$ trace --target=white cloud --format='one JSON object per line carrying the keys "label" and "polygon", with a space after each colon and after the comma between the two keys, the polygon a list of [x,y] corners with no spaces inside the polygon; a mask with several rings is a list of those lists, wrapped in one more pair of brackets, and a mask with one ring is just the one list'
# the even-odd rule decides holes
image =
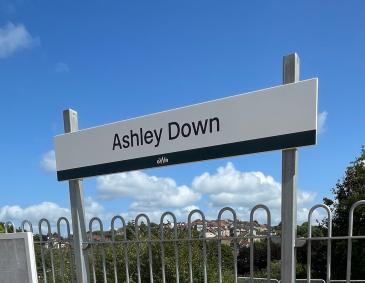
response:
{"label": "white cloud", "polygon": [[[207,218],[216,218],[220,209],[225,206],[233,207],[237,212],[239,218],[248,220],[251,208],[258,204],[266,204],[272,212],[272,222],[277,224],[280,220],[281,202],[281,184],[272,177],[261,172],[242,172],[236,169],[233,164],[229,162],[225,166],[219,167],[214,174],[206,172],[194,178],[190,187],[185,185],[178,186],[173,179],[150,176],[140,171],[97,177],[97,188],[100,199],[108,200],[123,197],[131,200],[128,211],[121,213],[126,219],[134,219],[137,214],[146,213],[154,221],[158,222],[162,213],[167,210],[173,211],[178,219],[186,220],[189,212],[202,204],[200,200],[206,201],[207,207],[205,211]],[[298,190],[298,222],[306,221],[308,208],[315,199],[315,193]],[[254,217],[260,221],[265,221],[265,215],[258,212]]]}
{"label": "white cloud", "polygon": [[[69,220],[71,225],[71,213],[69,208],[62,207],[57,204],[53,202],[44,202],[37,204],[26,207],[22,207],[18,205],[7,205],[0,208],[0,221],[2,222],[11,221],[15,223],[18,228],[23,220],[27,220],[31,222],[35,231],[38,231],[38,224],[41,219],[44,218],[48,219],[52,227],[51,227],[53,232],[56,227],[57,220],[61,217],[65,217]],[[105,212],[104,207],[90,197],[86,197],[84,201],[85,215],[87,226],[88,228],[88,223],[91,218],[96,216],[108,222],[111,220],[113,214]],[[44,223],[44,227],[46,227]]]}
{"label": "white cloud", "polygon": [[[232,163],[228,162],[225,166],[220,167],[213,173],[204,173],[195,177],[192,182],[191,186],[182,185],[178,186],[172,178],[166,178],[151,176],[139,171],[97,177],[97,188],[98,198],[104,200],[123,198],[129,202],[129,207],[120,213],[127,221],[134,219],[140,213],[145,213],[150,217],[151,221],[159,223],[162,213],[168,210],[173,212],[179,221],[187,221],[189,212],[202,206],[207,219],[216,219],[221,208],[225,206],[229,206],[235,209],[239,218],[245,220],[249,220],[250,211],[256,204],[264,204],[268,206],[272,215],[272,223],[280,223],[281,199],[281,184],[272,177],[261,172],[243,172],[237,169]],[[0,221],[11,220],[19,222],[27,218],[37,224],[40,218],[47,217],[54,225],[60,216],[70,217],[70,210],[51,202],[43,202],[43,203],[23,208],[17,205],[0,207]],[[109,227],[113,214],[105,209],[98,201],[88,197],[85,201],[85,211],[87,221],[96,215],[106,223],[105,228]],[[312,205],[315,198],[315,193],[298,190],[298,219],[299,223],[307,220],[308,208]],[[253,217],[263,223],[266,222],[266,215],[259,212]],[[223,217],[232,217],[228,213]],[[44,158],[49,164],[49,158]]]}
{"label": "white cloud", "polygon": [[102,219],[104,219],[111,215],[107,214],[107,216],[104,207],[99,203],[90,197],[86,197],[84,201],[85,213],[85,218],[88,220],[92,218],[93,217],[98,217]]}
{"label": "white cloud", "polygon": [[306,204],[314,201],[316,194],[312,192],[300,191],[297,194],[297,201],[298,205]]}
{"label": "white cloud", "polygon": [[38,37],[33,37],[27,30],[23,24],[17,24],[9,23],[4,26],[0,28],[0,58],[5,58],[10,56],[17,51],[21,49],[30,48],[39,45],[40,41]]}
{"label": "white cloud", "polygon": [[63,62],[58,62],[55,66],[55,72],[60,73],[64,73],[69,72],[70,69],[69,68],[68,64],[67,64]]}
{"label": "white cloud", "polygon": [[318,131],[319,133],[323,133],[326,129],[326,122],[328,114],[327,110],[322,112],[318,113],[318,119],[317,124],[318,122]]}
{"label": "white cloud", "polygon": [[57,204],[52,202],[42,202],[42,203],[22,208],[21,206],[15,205],[10,206],[8,205],[0,208],[0,221],[12,221],[16,223],[20,223],[22,221],[26,219],[30,221],[34,226],[38,225],[38,221],[43,218],[47,218],[52,224],[56,224],[59,217],[66,217],[70,220],[70,209],[61,207]]}
{"label": "white cloud", "polygon": [[42,158],[40,162],[40,165],[43,170],[47,172],[55,172],[56,170],[56,169],[55,151],[51,150],[43,154]]}
{"label": "white cloud", "polygon": [[178,186],[174,180],[170,178],[163,178],[154,176],[150,176],[140,171],[135,171],[131,172],[97,177],[97,188],[100,198],[105,199],[113,199],[121,197],[127,197],[132,198],[133,201],[129,208],[134,211],[153,211],[162,207],[169,208],[180,208],[188,206],[200,199],[200,194],[185,186]]}
{"label": "white cloud", "polygon": [[[195,191],[207,194],[208,200],[208,204],[211,210],[208,215],[217,215],[219,208],[226,206],[231,206],[236,209],[239,217],[243,219],[248,219],[251,208],[258,204],[265,204],[271,210],[273,222],[280,222],[281,196],[281,184],[272,177],[259,172],[242,172],[236,169],[233,164],[229,162],[223,167],[219,167],[215,174],[204,173],[193,180],[192,187]],[[306,205],[310,204],[315,199],[315,194],[311,192],[298,191],[298,206],[300,211]],[[302,214],[298,212],[299,220],[303,222]],[[261,216],[260,221],[263,220]]]}
{"label": "white cloud", "polygon": [[281,188],[281,184],[275,181],[273,177],[264,175],[262,172],[241,172],[236,169],[233,164],[229,162],[225,167],[219,167],[216,173],[212,175],[208,173],[205,173],[195,178],[192,184],[193,189],[202,193],[208,194],[210,206],[219,207],[226,205],[237,205],[251,207],[259,203],[263,203],[272,207],[280,207]]}

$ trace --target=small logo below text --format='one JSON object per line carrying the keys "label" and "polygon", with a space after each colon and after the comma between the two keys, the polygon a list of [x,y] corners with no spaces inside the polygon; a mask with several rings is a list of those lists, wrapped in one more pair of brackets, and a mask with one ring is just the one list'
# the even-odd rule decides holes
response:
{"label": "small logo below text", "polygon": [[168,158],[163,156],[159,158],[158,158],[156,162],[158,165],[162,165],[168,163]]}

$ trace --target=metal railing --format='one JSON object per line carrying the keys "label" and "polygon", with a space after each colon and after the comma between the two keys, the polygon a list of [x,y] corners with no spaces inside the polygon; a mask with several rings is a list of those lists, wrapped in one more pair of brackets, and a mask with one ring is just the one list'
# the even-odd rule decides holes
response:
{"label": "metal railing", "polygon": [[[272,244],[280,242],[281,238],[271,225],[271,212],[265,205],[257,205],[251,210],[249,222],[239,222],[236,213],[232,208],[226,207],[219,211],[217,220],[207,221],[202,210],[193,210],[189,214],[186,222],[178,222],[176,216],[171,212],[162,213],[159,224],[152,223],[146,214],[138,214],[134,221],[127,223],[121,215],[111,218],[110,229],[105,230],[102,220],[96,216],[89,221],[88,240],[83,243],[88,252],[90,265],[91,282],[164,282],[236,282],[280,282],[279,278],[272,278]],[[358,207],[365,204],[364,200],[356,202],[351,208],[349,215],[349,227],[347,236],[332,236],[332,216],[329,208],[322,204],[311,207],[308,217],[308,237],[297,238],[297,242],[306,244],[306,279],[297,279],[297,282],[365,282],[365,280],[351,280],[352,240],[364,240],[365,236],[353,236],[354,211]],[[42,282],[75,282],[75,268],[73,250],[73,241],[68,218],[60,217],[53,228],[48,220],[44,218],[37,223],[38,233],[34,233],[32,223],[26,219],[21,223],[20,230],[33,232],[37,261],[38,279]],[[331,263],[332,241],[347,240],[346,269],[343,280],[331,280]],[[312,244],[317,241],[326,241],[326,277],[321,279],[312,279]],[[327,236],[316,237],[312,236],[312,214],[318,209],[324,209],[327,214]],[[266,275],[257,279],[255,267],[255,249],[257,244],[264,245],[266,253],[266,267],[260,269],[266,271]],[[261,226],[253,220],[257,210],[263,210],[266,214],[267,224]],[[16,231],[14,223],[7,221],[4,226],[6,234],[12,229]],[[249,256],[238,262],[238,257],[243,248],[249,251]],[[223,220],[223,214],[231,214],[231,220]],[[242,275],[242,265],[246,266],[247,273]]]}

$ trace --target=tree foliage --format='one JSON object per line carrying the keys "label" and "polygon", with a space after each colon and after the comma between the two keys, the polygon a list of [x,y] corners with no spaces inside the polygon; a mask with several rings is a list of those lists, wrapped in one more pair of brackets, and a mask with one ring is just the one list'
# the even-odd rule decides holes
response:
{"label": "tree foliage", "polygon": [[[324,203],[330,207],[333,215],[333,235],[341,236],[348,235],[349,225],[349,215],[351,207],[354,203],[360,200],[365,200],[365,148],[363,147],[359,156],[348,166],[342,179],[338,181],[336,185],[332,190],[333,198],[324,198]],[[341,240],[336,241],[332,241],[332,247],[333,279],[343,279],[346,272],[346,265],[347,241]],[[352,255],[352,279],[365,279],[365,240],[353,240]],[[353,235],[365,235],[365,207],[364,205],[357,208],[354,212],[354,218]]]}

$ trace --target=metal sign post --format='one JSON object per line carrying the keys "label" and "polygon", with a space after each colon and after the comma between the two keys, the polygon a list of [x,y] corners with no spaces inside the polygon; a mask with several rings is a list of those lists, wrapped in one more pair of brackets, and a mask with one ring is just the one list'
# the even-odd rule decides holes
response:
{"label": "metal sign post", "polygon": [[[83,244],[87,239],[86,229],[84,216],[83,197],[83,188],[81,179],[75,179],[69,181],[69,190],[71,210],[72,219],[74,251],[75,264],[76,268],[76,273],[77,283],[89,283],[88,257],[87,252],[83,250]],[[64,129],[65,133],[68,133],[78,131],[78,119],[77,112],[71,109],[63,111]]]}
{"label": "metal sign post", "polygon": [[[282,151],[282,195],[281,214],[282,222],[281,267],[281,283],[290,283],[295,282],[296,274],[295,264],[296,260],[295,249],[296,227],[297,219],[297,188],[296,184],[297,172],[297,161],[298,157],[297,148],[287,149]],[[297,82],[299,81],[299,57],[296,53],[285,56],[283,59],[283,83],[286,84]],[[291,119],[291,116],[286,118]]]}

